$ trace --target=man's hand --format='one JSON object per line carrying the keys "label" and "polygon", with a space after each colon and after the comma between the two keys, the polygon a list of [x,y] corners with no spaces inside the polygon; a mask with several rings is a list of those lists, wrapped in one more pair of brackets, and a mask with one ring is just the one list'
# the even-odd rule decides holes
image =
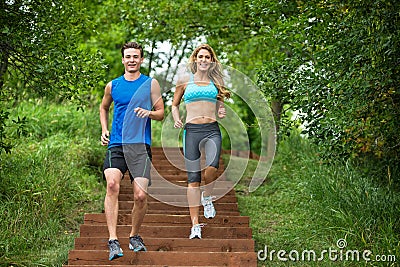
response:
{"label": "man's hand", "polygon": [[106,146],[108,145],[109,141],[109,131],[105,131],[107,132],[103,132],[101,135],[101,145]]}
{"label": "man's hand", "polygon": [[137,117],[141,118],[145,118],[150,116],[150,113],[151,111],[138,107],[134,109],[134,113],[135,112]]}

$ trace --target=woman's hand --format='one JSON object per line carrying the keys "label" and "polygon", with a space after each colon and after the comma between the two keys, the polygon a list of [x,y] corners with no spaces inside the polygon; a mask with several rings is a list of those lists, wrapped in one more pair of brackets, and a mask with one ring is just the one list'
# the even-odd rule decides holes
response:
{"label": "woman's hand", "polygon": [[174,124],[174,128],[182,128],[183,126],[183,124],[181,120],[179,119],[175,121]]}
{"label": "woman's hand", "polygon": [[218,118],[222,119],[223,118],[226,116],[226,111],[224,106],[220,106],[218,110]]}

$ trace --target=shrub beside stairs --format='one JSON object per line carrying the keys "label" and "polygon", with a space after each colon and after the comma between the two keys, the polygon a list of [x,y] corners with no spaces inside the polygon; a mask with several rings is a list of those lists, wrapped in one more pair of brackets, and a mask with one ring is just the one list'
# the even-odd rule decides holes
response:
{"label": "shrub beside stairs", "polygon": [[[80,236],[75,239],[74,249],[69,251],[68,262],[64,267],[93,266],[190,266],[257,266],[257,258],[252,237],[252,231],[249,225],[249,217],[240,216],[232,181],[224,179],[222,159],[220,163],[219,179],[215,186],[214,192],[229,192],[214,202],[217,213],[216,217],[212,219],[205,219],[202,215],[204,211],[201,205],[200,210],[200,223],[207,223],[202,229],[202,239],[189,239],[191,224],[188,208],[178,203],[186,203],[186,173],[179,168],[184,164],[180,148],[164,148],[152,147],[153,159],[152,184],[149,188],[148,211],[140,229],[140,233],[148,250],[147,252],[131,252],[128,247],[131,218],[130,214],[133,203],[132,187],[128,176],[124,178],[121,184],[119,199],[119,214],[117,230],[124,256],[112,261],[108,261],[108,233],[104,213],[94,214],[85,214],[84,223],[80,227]],[[165,187],[164,179],[183,187],[173,189]],[[166,204],[173,203],[178,205]]]}

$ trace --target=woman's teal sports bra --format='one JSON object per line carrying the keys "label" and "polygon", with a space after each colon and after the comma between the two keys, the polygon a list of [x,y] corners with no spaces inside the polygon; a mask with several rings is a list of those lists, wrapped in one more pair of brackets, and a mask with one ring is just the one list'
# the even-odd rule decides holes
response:
{"label": "woman's teal sports bra", "polygon": [[218,90],[214,84],[211,80],[209,84],[205,86],[200,86],[194,83],[193,74],[190,74],[190,79],[186,88],[183,96],[185,104],[198,101],[206,101],[215,103],[217,100]]}

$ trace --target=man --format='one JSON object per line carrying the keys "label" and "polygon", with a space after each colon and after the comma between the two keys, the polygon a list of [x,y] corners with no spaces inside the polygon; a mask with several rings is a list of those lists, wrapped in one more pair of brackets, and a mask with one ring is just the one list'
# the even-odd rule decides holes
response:
{"label": "man", "polygon": [[[140,73],[140,67],[144,59],[143,48],[135,42],[128,42],[121,48],[122,60],[125,70],[123,75],[113,80],[106,85],[104,95],[100,107],[100,120],[102,129],[101,144],[108,147],[103,169],[103,174],[107,182],[107,189],[104,204],[109,236],[108,246],[110,251],[109,261],[124,255],[117,237],[118,203],[118,198],[121,180],[128,169],[133,188],[134,198],[134,205],[132,211],[132,228],[130,233],[129,248],[134,251],[147,251],[144,243],[138,232],[147,210],[147,188],[150,184],[151,138],[150,120],[164,120],[164,106],[158,81]],[[108,129],[108,119],[110,107],[114,101],[114,111],[111,134]]]}

